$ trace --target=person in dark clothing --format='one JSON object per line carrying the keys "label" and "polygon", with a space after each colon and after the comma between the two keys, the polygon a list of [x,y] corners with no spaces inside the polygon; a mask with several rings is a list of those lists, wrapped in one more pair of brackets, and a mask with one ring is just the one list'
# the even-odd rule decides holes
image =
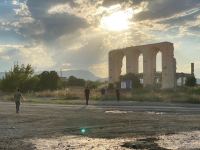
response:
{"label": "person in dark clothing", "polygon": [[105,88],[102,88],[101,91],[101,99],[104,100],[105,98],[106,91]]}
{"label": "person in dark clothing", "polygon": [[25,100],[24,99],[19,89],[17,89],[17,91],[14,95],[14,99],[16,106],[16,113],[20,113],[19,112],[20,107],[21,99]]}
{"label": "person in dark clothing", "polygon": [[86,87],[84,92],[85,92],[86,105],[88,105],[89,98],[90,94],[90,89],[87,87]]}
{"label": "person in dark clothing", "polygon": [[117,101],[121,100],[120,99],[120,91],[117,87],[116,92],[116,93]]}
{"label": "person in dark clothing", "polygon": [[102,88],[101,91],[101,95],[104,96],[106,91],[105,88]]}

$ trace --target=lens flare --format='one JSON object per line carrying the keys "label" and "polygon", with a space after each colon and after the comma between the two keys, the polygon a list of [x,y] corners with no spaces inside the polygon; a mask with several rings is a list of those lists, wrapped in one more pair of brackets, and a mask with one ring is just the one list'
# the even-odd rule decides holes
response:
{"label": "lens flare", "polygon": [[80,131],[82,134],[85,134],[86,130],[85,128],[81,128]]}

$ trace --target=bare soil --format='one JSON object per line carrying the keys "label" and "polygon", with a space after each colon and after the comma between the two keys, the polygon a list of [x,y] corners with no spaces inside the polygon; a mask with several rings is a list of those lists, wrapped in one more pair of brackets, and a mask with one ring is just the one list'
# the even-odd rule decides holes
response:
{"label": "bare soil", "polygon": [[[32,104],[26,103],[22,105],[20,114],[15,114],[15,108],[14,103],[0,102],[0,149],[22,150],[24,149],[31,150],[36,149],[40,150],[49,149],[66,149],[100,149],[104,150],[109,149],[150,149],[158,149],[162,150],[169,149],[200,149],[200,110],[198,105],[181,107],[174,104],[167,107],[162,106],[148,107],[148,105],[144,104],[136,106],[120,106],[120,102],[117,106],[107,106],[95,105],[91,106],[77,105],[63,105],[41,104]],[[85,133],[81,133],[81,129],[85,129]]]}

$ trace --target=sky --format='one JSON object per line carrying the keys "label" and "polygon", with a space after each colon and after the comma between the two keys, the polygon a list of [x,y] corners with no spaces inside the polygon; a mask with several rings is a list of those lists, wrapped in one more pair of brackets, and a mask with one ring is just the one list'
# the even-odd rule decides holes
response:
{"label": "sky", "polygon": [[14,63],[18,63],[31,64],[35,70],[64,70],[77,69],[88,70],[101,77],[108,77],[108,52],[113,49],[159,42],[168,41],[174,43],[175,51],[175,57],[177,60],[177,72],[190,72],[190,63],[195,62],[195,75],[200,78],[200,0],[0,0],[0,72],[8,71],[12,67]]}

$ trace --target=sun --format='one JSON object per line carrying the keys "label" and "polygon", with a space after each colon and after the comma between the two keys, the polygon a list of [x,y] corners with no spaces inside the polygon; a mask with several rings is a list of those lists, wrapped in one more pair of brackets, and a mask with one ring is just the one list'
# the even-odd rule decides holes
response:
{"label": "sun", "polygon": [[107,15],[102,17],[100,21],[100,24],[101,28],[112,31],[121,31],[129,29],[131,22],[132,17],[133,19],[133,10],[130,8],[126,10],[119,10],[115,11],[117,10],[112,11]]}
{"label": "sun", "polygon": [[18,5],[19,3],[19,1],[17,0],[13,0],[12,3],[14,5]]}

